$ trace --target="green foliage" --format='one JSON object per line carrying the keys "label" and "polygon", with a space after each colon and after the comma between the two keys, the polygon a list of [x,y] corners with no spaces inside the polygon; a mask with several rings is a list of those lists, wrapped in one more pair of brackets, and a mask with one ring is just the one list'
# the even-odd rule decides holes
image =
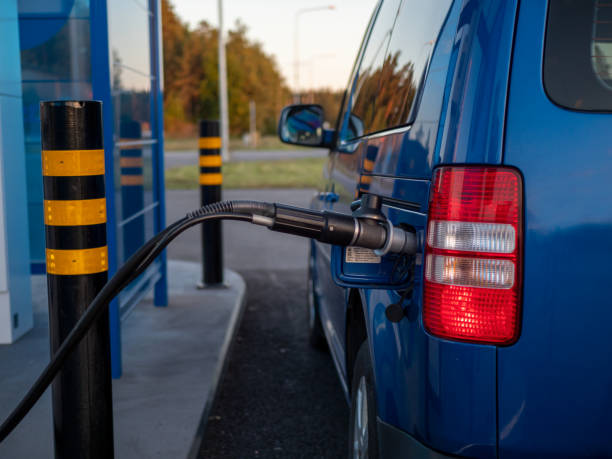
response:
{"label": "green foliage", "polygon": [[[180,20],[174,11],[170,0],[162,0],[162,22],[163,30],[165,127],[167,132],[179,136],[196,136],[195,123],[201,119],[219,119],[218,84],[218,30],[204,21],[192,30]],[[254,100],[256,104],[256,119],[257,131],[262,135],[275,135],[280,109],[292,102],[289,88],[281,75],[273,56],[266,54],[261,44],[248,38],[246,25],[238,20],[227,34],[226,41],[230,134],[237,137],[249,131],[249,101]],[[327,121],[334,127],[340,107],[343,92],[328,90],[318,90],[305,93],[301,100],[306,103],[320,103],[324,107]]]}
{"label": "green foliage", "polygon": [[[177,17],[169,0],[162,0],[162,7],[165,92],[164,97],[167,132],[182,133],[185,124],[192,125],[200,119],[219,118],[218,87],[218,30],[207,23],[202,21],[193,31]],[[247,27],[238,21],[228,33],[226,44],[230,130],[231,135],[239,135],[249,130],[249,101],[254,100],[256,104],[258,131],[263,134],[275,133],[277,119],[280,109],[290,102],[290,92],[278,69],[274,58],[263,51],[261,44],[251,41],[247,36]]]}

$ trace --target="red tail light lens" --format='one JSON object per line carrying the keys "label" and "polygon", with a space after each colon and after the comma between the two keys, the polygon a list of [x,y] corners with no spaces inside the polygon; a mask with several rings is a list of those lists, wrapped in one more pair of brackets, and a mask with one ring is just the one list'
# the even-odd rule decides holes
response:
{"label": "red tail light lens", "polygon": [[426,329],[432,334],[446,339],[503,345],[514,343],[519,333],[521,267],[522,189],[521,177],[515,170],[501,167],[443,167],[436,170],[430,199],[425,264],[424,302],[423,319]]}

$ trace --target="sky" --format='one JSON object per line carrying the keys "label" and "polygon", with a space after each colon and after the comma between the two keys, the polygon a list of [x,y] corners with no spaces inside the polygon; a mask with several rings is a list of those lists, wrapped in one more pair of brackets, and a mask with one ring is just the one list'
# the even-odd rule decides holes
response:
{"label": "sky", "polygon": [[[369,20],[377,0],[223,0],[223,10],[225,29],[230,29],[238,18],[247,25],[249,38],[260,42],[267,53],[274,56],[281,72],[291,88],[295,90],[295,34],[296,14],[299,10],[333,5],[334,9],[300,13],[298,17],[298,55],[300,63],[299,80],[299,88],[303,90],[325,87],[335,89],[345,89],[356,55]],[[176,12],[183,21],[194,27],[200,20],[205,20],[214,26],[218,24],[217,0],[171,0]]]}

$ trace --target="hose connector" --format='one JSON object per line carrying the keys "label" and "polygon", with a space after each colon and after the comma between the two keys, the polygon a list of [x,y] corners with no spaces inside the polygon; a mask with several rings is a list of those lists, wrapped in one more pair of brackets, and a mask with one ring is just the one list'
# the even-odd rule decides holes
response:
{"label": "hose connector", "polygon": [[[393,226],[386,216],[380,212],[381,199],[377,198],[361,200],[362,206],[351,215],[342,214],[335,212],[307,209],[281,204],[274,204],[274,215],[263,218],[253,215],[253,223],[265,226],[274,231],[315,239],[321,242],[341,246],[356,246],[375,250],[378,255],[384,255],[388,253],[405,253],[412,254],[416,253],[416,238],[414,233]],[[371,202],[378,203],[376,208],[371,208],[366,204]]]}
{"label": "hose connector", "polygon": [[376,255],[383,256],[389,253],[396,253],[415,254],[417,249],[416,234],[400,228],[394,227],[390,220],[386,220],[385,224],[387,228],[387,235],[385,244],[382,248],[373,250]]}

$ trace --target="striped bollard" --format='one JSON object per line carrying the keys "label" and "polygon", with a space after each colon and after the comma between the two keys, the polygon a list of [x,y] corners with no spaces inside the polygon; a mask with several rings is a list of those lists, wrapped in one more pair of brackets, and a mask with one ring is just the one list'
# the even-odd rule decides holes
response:
{"label": "striped bollard", "polygon": [[[105,170],[102,127],[102,107],[100,102],[54,101],[41,103],[42,170],[43,174],[46,255],[51,353],[54,354],[91,302],[107,281],[108,260],[106,234]],[[52,399],[56,458],[71,458],[84,457],[98,459],[114,457],[109,324],[108,315],[102,315],[67,360],[52,385]]]}
{"label": "striped bollard", "polygon": [[[201,120],[199,126],[200,130],[199,147],[199,161],[200,173],[199,178],[201,202],[202,206],[221,201],[222,171],[221,173],[222,160],[220,150],[221,144],[219,120]],[[211,286],[220,286],[223,282],[222,224],[220,219],[202,224],[202,244],[203,272],[202,283],[198,284],[199,289]]]}

